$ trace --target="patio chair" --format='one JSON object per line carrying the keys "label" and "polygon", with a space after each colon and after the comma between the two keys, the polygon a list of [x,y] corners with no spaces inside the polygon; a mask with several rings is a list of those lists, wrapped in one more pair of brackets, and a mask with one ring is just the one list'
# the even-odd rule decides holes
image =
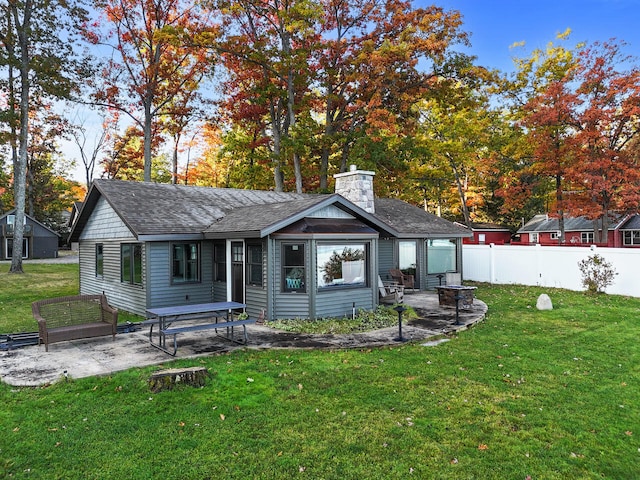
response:
{"label": "patio chair", "polygon": [[378,275],[379,293],[380,301],[381,303],[390,304],[403,303],[404,299],[404,286],[394,283],[390,284],[386,282],[386,285]]}
{"label": "patio chair", "polygon": [[415,280],[413,275],[405,274],[399,269],[390,269],[389,272],[394,281],[401,285],[406,289],[409,288],[413,290],[415,289]]}

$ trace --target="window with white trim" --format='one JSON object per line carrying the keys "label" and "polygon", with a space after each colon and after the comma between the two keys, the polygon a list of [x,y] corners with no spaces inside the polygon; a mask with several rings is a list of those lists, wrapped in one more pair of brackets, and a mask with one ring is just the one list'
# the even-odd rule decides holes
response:
{"label": "window with white trim", "polygon": [[581,243],[585,243],[592,244],[594,243],[594,232],[581,232]]}
{"label": "window with white trim", "polygon": [[640,245],[640,230],[629,230],[623,232],[623,244],[626,246],[633,246]]}

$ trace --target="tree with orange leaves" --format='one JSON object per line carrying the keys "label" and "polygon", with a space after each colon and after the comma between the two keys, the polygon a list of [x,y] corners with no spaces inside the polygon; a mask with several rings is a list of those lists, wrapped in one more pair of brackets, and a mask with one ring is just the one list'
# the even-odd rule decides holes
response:
{"label": "tree with orange leaves", "polygon": [[105,0],[99,4],[111,29],[104,33],[100,31],[102,25],[98,22],[86,27],[85,35],[93,44],[111,47],[120,59],[112,58],[105,62],[102,72],[102,83],[96,86],[93,96],[96,104],[116,109],[127,114],[143,133],[143,157],[144,181],[151,181],[153,135],[159,131],[155,125],[161,116],[183,115],[189,107],[185,91],[195,90],[202,75],[211,69],[210,61],[201,50],[181,44],[182,32],[204,28],[201,22],[206,23],[197,5],[179,0]]}
{"label": "tree with orange leaves", "polygon": [[334,0],[324,0],[320,50],[317,55],[317,82],[320,88],[317,104],[323,119],[323,133],[321,141],[320,188],[326,189],[330,158],[338,154],[340,171],[346,171],[350,148],[356,139],[368,134],[375,138],[410,134],[418,118],[412,111],[415,104],[428,92],[438,88],[438,79],[446,75],[444,70],[436,67],[445,65],[451,45],[467,42],[467,35],[459,30],[462,22],[459,12],[445,10],[440,7],[413,8],[410,2],[400,1],[359,0],[348,2]]}
{"label": "tree with orange leaves", "polygon": [[[552,179],[555,195],[553,208],[558,217],[560,233],[558,241],[563,244],[565,240],[565,192],[568,172],[577,159],[575,153],[575,135],[577,128],[577,116],[581,101],[571,87],[576,75],[578,62],[574,51],[563,46],[550,43],[545,50],[536,49],[529,58],[517,60],[518,69],[517,84],[520,91],[527,95],[526,100],[519,113],[520,124],[525,130],[530,152],[533,162],[528,168],[528,173],[543,179]],[[568,30],[557,37],[562,41],[568,38],[570,31]]]}

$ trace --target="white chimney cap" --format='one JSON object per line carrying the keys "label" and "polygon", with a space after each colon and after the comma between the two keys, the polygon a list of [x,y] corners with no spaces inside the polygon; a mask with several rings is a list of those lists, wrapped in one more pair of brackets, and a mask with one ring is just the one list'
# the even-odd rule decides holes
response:
{"label": "white chimney cap", "polygon": [[357,166],[355,164],[351,164],[353,165],[350,165],[350,171],[354,172],[357,171]]}

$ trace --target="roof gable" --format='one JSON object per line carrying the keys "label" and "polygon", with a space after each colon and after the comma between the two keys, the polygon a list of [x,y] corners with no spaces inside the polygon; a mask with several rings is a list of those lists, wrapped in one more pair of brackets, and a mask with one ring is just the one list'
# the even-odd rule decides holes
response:
{"label": "roof gable", "polygon": [[[25,213],[25,218],[34,224],[44,229],[57,237],[61,237],[57,232]],[[16,209],[13,209],[0,216],[0,223],[7,223],[7,217],[10,215],[15,215]]]}

